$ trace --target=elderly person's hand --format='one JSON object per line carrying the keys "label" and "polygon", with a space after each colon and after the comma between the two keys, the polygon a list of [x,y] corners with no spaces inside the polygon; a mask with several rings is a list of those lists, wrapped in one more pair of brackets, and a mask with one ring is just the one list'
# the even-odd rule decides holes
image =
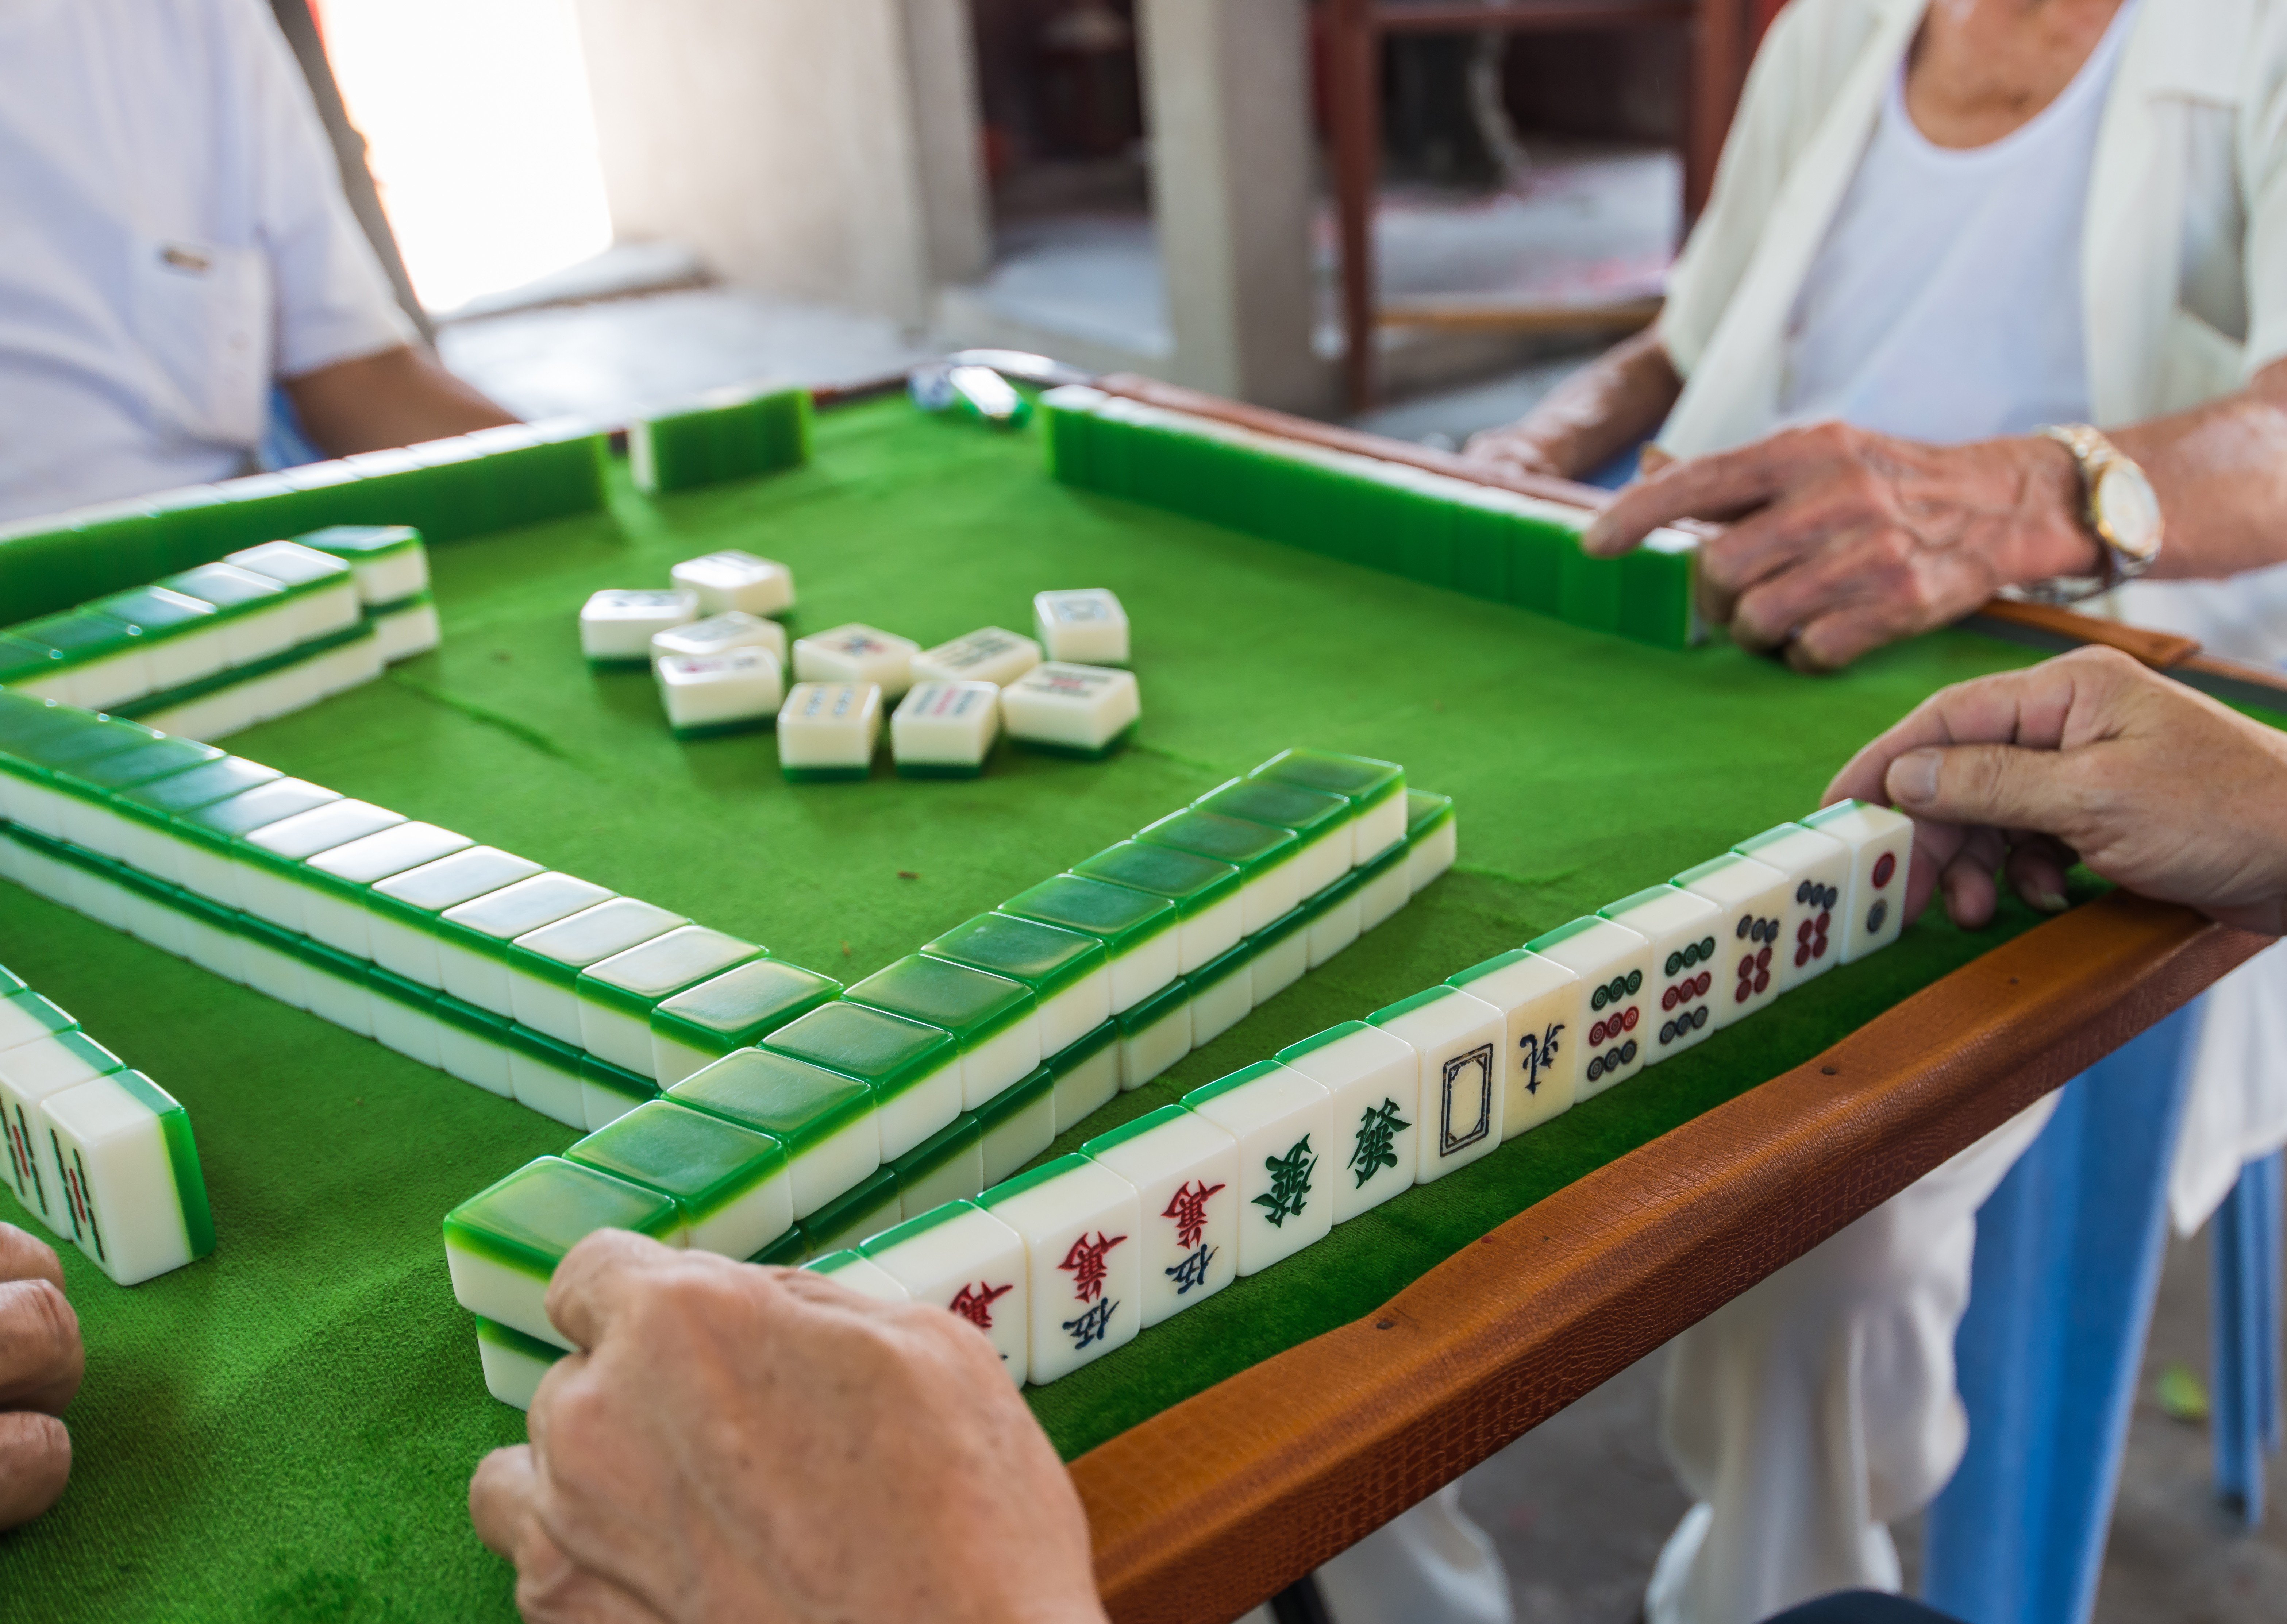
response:
{"label": "elderly person's hand", "polygon": [[1602,511],[1582,538],[1586,551],[1608,557],[1631,549],[1655,528],[1683,517],[1732,521],[1700,554],[1706,611],[1749,648],[1781,650],[1800,669],[1834,669],[1883,643],[1954,621],[1982,605],[2002,587],[2100,572],[2100,548],[2080,520],[2081,483],[2071,453],[2039,436],[1937,447],[1831,422],[1789,430],[1730,452],[1653,466]]}
{"label": "elderly person's hand", "polygon": [[559,1265],[546,1297],[549,1316],[580,1348],[544,1377],[529,1415],[529,1445],[493,1453],[472,1480],[470,1506],[480,1538],[518,1567],[518,1602],[528,1620],[1100,1620],[1085,1517],[1066,1473],[984,1336],[960,1318],[930,1307],[884,1305],[813,1275],[674,1250],[621,1231],[587,1238]]}
{"label": "elderly person's hand", "polygon": [[2188,903],[2228,924],[2275,935],[2287,930],[2287,737],[2106,648],[2087,648],[2028,669],[1972,681],[1942,690],[1859,753],[1834,780],[1826,796],[1892,803],[1916,819],[1916,842],[1906,905],[1911,918],[1942,884],[1951,915],[1964,926],[1982,926],[1994,912],[1997,870],[2006,868],[2020,893],[2045,910],[2061,908],[2065,870],[2077,859],[2112,882],[2151,897]]}
{"label": "elderly person's hand", "polygon": [[36,1518],[57,1501],[66,1486],[71,1462],[71,1441],[59,1416],[78,1390],[83,1371],[83,1352],[76,1315],[65,1297],[62,1271],[54,1250],[15,1226],[0,1222],[0,1530]]}

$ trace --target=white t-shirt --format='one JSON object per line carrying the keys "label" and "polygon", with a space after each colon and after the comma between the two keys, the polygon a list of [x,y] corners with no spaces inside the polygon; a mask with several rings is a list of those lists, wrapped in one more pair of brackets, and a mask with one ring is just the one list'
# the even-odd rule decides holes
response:
{"label": "white t-shirt", "polygon": [[1779,410],[1784,422],[1834,419],[1902,438],[1944,445],[2027,432],[2044,423],[2085,422],[2091,414],[2081,279],[2083,225],[2100,121],[2133,4],[2124,6],[2070,84],[2033,119],[1999,140],[1970,150],[1937,147],[1916,128],[1904,99],[1905,64],[1891,76],[1873,135],[1798,296],[1785,334]]}
{"label": "white t-shirt", "polygon": [[408,343],[414,335],[342,194],[336,159],[290,51],[259,0],[0,0],[0,518],[34,515],[227,477],[241,470],[265,429],[271,382]]}

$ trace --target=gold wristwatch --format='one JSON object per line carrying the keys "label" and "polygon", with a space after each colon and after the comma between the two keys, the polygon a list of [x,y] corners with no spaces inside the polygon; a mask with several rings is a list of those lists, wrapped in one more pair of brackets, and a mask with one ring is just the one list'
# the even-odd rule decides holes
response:
{"label": "gold wristwatch", "polygon": [[2156,493],[2143,469],[2093,426],[2077,424],[2042,426],[2037,432],[2067,447],[2078,467],[2082,490],[2081,521],[2098,543],[2105,565],[2102,574],[2090,577],[2059,577],[2027,586],[2023,595],[2036,601],[2060,604],[2079,602],[2146,574],[2162,549],[2164,524]]}

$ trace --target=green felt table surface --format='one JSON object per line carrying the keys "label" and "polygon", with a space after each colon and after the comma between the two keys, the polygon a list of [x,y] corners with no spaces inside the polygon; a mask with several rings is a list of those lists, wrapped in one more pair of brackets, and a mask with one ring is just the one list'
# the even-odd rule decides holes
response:
{"label": "green felt table surface", "polygon": [[[1456,798],[1460,863],[1389,923],[1170,1071],[1061,1136],[1051,1155],[1321,1029],[1368,1013],[1810,808],[1846,754],[1937,686],[2036,658],[1971,633],[1944,633],[1878,654],[1840,677],[1809,680],[1727,647],[1663,652],[1051,483],[1035,436],[920,417],[899,398],[822,414],[811,467],[649,501],[615,469],[607,512],[431,549],[444,645],[363,687],[229,740],[239,754],[658,904],[849,983],[1294,745],[1402,761],[1413,784]],[[464,1483],[483,1450],[523,1438],[524,1417],[485,1394],[471,1318],[451,1298],[439,1225],[447,1209],[535,1155],[564,1151],[577,1133],[0,882],[0,959],[190,1109],[219,1237],[210,1258],[127,1291],[63,1249],[89,1351],[70,1490],[56,1510],[0,1541],[0,1589],[26,1616],[88,1619],[507,1618],[512,1576],[469,1532]],[[686,745],[670,737],[647,674],[592,674],[580,657],[575,612],[596,588],[662,586],[677,559],[732,546],[789,563],[800,588],[796,631],[860,620],[932,645],[987,625],[1022,625],[1037,590],[1110,586],[1130,614],[1144,716],[1134,746],[1100,764],[1003,752],[981,779],[790,785],[766,733]],[[1239,1368],[1362,1313],[1464,1243],[1573,1178],[1789,1066],[2031,921],[2014,911],[1980,934],[1925,918],[1894,950],[1845,969],[1435,1186],[1407,1194],[1030,1399],[1060,1448],[1072,1455]]]}

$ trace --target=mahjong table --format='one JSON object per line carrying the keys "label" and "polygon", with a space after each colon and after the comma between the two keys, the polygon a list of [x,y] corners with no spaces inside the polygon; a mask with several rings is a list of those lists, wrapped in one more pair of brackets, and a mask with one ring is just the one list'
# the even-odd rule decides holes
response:
{"label": "mahjong table", "polygon": [[[2022,612],[1913,640],[1829,678],[1803,677],[1721,642],[1665,648],[1183,515],[1147,487],[1117,498],[1050,477],[1040,431],[922,414],[899,392],[821,399],[806,465],[653,499],[612,463],[597,508],[430,547],[442,645],[364,685],[229,738],[231,751],[688,914],[849,982],[1291,745],[1390,760],[1458,807],[1460,862],[1388,922],[1157,1079],[1060,1136],[1053,1154],[1333,1023],[1360,1016],[1808,809],[1849,753],[1934,690],[2112,630]],[[1088,1503],[1104,1592],[1120,1620],[1231,1618],[1597,1384],[2183,1002],[2252,950],[2253,940],[2088,882],[2053,920],[2006,903],[1992,927],[1965,933],[1931,911],[1888,950],[1834,971],[1740,1026],[1351,1223],[1029,1398]],[[13,1614],[81,1619],[510,1618],[513,1575],[470,1532],[464,1489],[481,1453],[524,1437],[523,1415],[488,1398],[439,1240],[448,1208],[576,1132],[0,882],[0,960],[184,1101],[194,1123],[219,1243],[204,1261],[124,1290],[62,1247],[89,1352],[68,1493],[45,1518],[0,1539],[0,1583]],[[788,784],[765,733],[678,744],[646,675],[587,667],[574,616],[597,588],[661,585],[676,560],[729,546],[787,562],[800,584],[796,628],[863,620],[930,643],[1025,618],[1044,587],[1112,587],[1131,616],[1144,718],[1130,747],[1098,763],[1004,750],[978,779]],[[1133,380],[1112,392],[1305,442],[1457,473],[1447,459]],[[2287,703],[2156,639],[2136,651],[2206,676],[2240,704]]]}

